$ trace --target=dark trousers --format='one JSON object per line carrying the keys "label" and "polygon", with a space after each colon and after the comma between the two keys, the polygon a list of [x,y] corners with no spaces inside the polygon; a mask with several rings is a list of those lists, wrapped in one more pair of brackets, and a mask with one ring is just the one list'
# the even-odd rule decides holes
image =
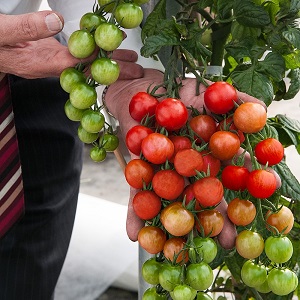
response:
{"label": "dark trousers", "polygon": [[11,81],[11,88],[17,132],[19,143],[25,193],[25,215],[8,233],[0,242],[0,300],[46,300],[51,299],[67,252],[72,231],[76,209],[82,163],[82,145],[77,136],[77,124],[67,119],[64,112],[64,105],[69,96],[60,87],[58,79],[46,79],[26,80],[13,77]]}

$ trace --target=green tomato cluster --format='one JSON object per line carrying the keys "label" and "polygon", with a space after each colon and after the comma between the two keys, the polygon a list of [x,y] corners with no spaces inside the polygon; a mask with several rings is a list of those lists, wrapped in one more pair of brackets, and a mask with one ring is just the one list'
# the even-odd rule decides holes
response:
{"label": "green tomato cluster", "polygon": [[[140,5],[148,1],[123,2],[122,0],[99,0],[93,12],[88,12],[81,17],[79,24],[79,29],[73,32],[70,36],[68,42],[68,50],[75,57],[79,59],[86,59],[91,58],[89,62],[65,69],[60,76],[60,83],[63,90],[69,94],[69,98],[64,107],[65,113],[70,120],[79,122],[78,131],[78,136],[81,141],[87,144],[94,144],[90,151],[90,156],[93,161],[99,162],[104,160],[108,152],[116,150],[119,144],[119,139],[113,132],[112,127],[106,121],[104,115],[100,110],[107,109],[103,106],[99,107],[97,101],[97,95],[96,88],[99,84],[107,86],[112,84],[118,79],[120,72],[120,68],[117,62],[111,58],[112,52],[120,46],[124,37],[122,28],[130,29],[139,26],[143,18],[143,12]],[[91,75],[86,76],[88,68]]]}

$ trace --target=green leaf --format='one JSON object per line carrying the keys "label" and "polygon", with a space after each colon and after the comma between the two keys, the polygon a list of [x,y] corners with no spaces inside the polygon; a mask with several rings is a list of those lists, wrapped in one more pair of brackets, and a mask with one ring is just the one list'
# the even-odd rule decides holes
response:
{"label": "green leaf", "polygon": [[281,179],[282,183],[282,185],[280,189],[282,195],[288,198],[300,201],[300,184],[287,165],[284,161],[281,161],[280,163],[274,166],[275,171],[277,172]]}
{"label": "green leaf", "polygon": [[300,90],[300,68],[299,68],[291,70],[288,74],[287,77],[290,78],[290,84],[287,93],[285,94],[283,99],[287,100],[289,99],[293,99],[297,94]]}
{"label": "green leaf", "polygon": [[156,34],[157,31],[160,24],[161,24],[161,20],[165,20],[166,18],[166,0],[160,0],[156,5],[152,12],[149,15],[146,20],[145,24],[143,25],[141,37],[142,37],[142,41],[144,41],[146,37]]}
{"label": "green leaf", "polygon": [[258,67],[257,71],[268,75],[274,79],[276,81],[281,81],[284,76],[285,66],[285,62],[281,55],[275,52],[271,52],[266,55],[266,56],[263,61],[258,62]]}
{"label": "green leaf", "polygon": [[229,270],[235,279],[237,281],[241,281],[241,275],[240,277],[241,269],[245,260],[244,258],[240,256],[236,251],[233,256],[228,257],[224,257],[224,261],[226,264]]}
{"label": "green leaf", "polygon": [[300,29],[298,28],[288,28],[288,30],[282,32],[283,37],[296,48],[300,49]]}
{"label": "green leaf", "polygon": [[197,9],[205,9],[205,8],[213,6],[214,1],[212,0],[201,0],[203,1],[198,1],[197,5]]}
{"label": "green leaf", "polygon": [[[231,12],[233,5],[234,0],[217,0],[217,13],[220,18],[223,19],[227,18],[228,16]],[[199,2],[201,2],[200,0]]]}
{"label": "green leaf", "polygon": [[286,68],[289,69],[295,69],[300,68],[300,50],[295,50],[295,51],[286,55],[283,55],[284,60],[285,58]]}
{"label": "green leaf", "polygon": [[235,71],[231,74],[231,78],[234,84],[238,90],[244,92],[257,98],[265,102],[267,106],[272,102],[273,94],[274,96],[273,88],[272,84],[268,78],[268,77],[258,72],[252,67],[251,67],[246,70],[240,71]]}
{"label": "green leaf", "polygon": [[[249,37],[253,37],[251,38],[256,39],[260,36],[261,32],[261,29],[242,25],[237,22],[232,22],[231,33],[233,41],[237,40],[241,40],[246,38]],[[253,42],[255,41],[253,40],[252,40]]]}
{"label": "green leaf", "polygon": [[251,27],[262,27],[268,25],[270,22],[270,18],[268,14],[264,9],[262,6],[255,5],[251,0],[236,0],[233,7],[234,15],[236,18],[237,22],[243,25]]}

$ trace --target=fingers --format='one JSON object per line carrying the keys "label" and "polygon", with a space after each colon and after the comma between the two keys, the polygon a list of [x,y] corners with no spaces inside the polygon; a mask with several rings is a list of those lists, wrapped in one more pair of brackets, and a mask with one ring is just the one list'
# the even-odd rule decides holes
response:
{"label": "fingers", "polygon": [[0,15],[1,20],[0,35],[0,45],[1,43],[1,37],[5,37],[5,45],[12,45],[29,41],[33,41],[41,39],[52,36],[56,34],[62,30],[63,26],[63,18],[57,13],[50,11],[40,11],[40,12],[24,14],[22,15]]}
{"label": "fingers", "polygon": [[217,237],[220,244],[223,248],[228,249],[232,249],[235,245],[235,241],[237,234],[236,228],[235,226],[230,220],[227,215],[227,203],[224,198],[223,198],[221,202],[218,206],[217,208],[220,212],[222,215],[224,219],[224,225],[222,230],[218,236]]}
{"label": "fingers", "polygon": [[238,92],[238,104],[244,103],[245,102],[249,102],[258,103],[262,105],[266,110],[267,108],[266,104],[262,101],[254,97],[242,92]]}
{"label": "fingers", "polygon": [[143,67],[137,64],[132,62],[128,62],[123,60],[122,61],[116,60],[120,67],[120,74],[118,79],[120,80],[124,80],[135,79],[143,77],[144,73],[144,71]]}
{"label": "fingers", "polygon": [[136,241],[138,240],[138,234],[141,228],[144,227],[144,221],[137,217],[133,209],[132,202],[133,197],[136,192],[136,190],[134,189],[130,189],[130,199],[128,205],[127,217],[126,224],[126,228],[127,234],[130,240],[135,242]]}
{"label": "fingers", "polygon": [[131,62],[136,62],[138,58],[138,56],[136,52],[132,50],[122,49],[115,49],[117,50],[113,51],[112,58],[116,60],[121,60]]}

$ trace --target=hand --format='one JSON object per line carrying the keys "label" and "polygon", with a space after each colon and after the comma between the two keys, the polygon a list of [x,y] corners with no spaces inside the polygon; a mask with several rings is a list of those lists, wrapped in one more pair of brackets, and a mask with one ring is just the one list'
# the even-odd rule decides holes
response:
{"label": "hand", "polygon": [[[138,123],[130,117],[128,107],[129,107],[129,103],[133,95],[140,91],[146,91],[149,86],[159,84],[163,81],[163,74],[157,70],[145,69],[144,77],[142,78],[131,81],[118,81],[109,88],[106,97],[106,103],[111,113],[114,114],[119,121],[122,134],[124,138],[128,130]],[[196,86],[196,81],[190,78],[183,81],[183,86],[180,90],[180,99],[188,106],[192,106],[201,112],[204,104],[203,96],[205,89],[204,85],[200,85],[200,92],[199,96],[195,96]],[[227,204],[224,198],[217,208],[222,214],[224,218],[224,227],[218,238],[219,242],[224,248],[229,249],[233,248],[235,244],[236,230],[234,225],[232,224],[227,215]],[[130,189],[130,197],[128,205],[128,209],[126,226],[128,237],[133,241],[137,241],[139,230],[144,226],[144,222],[135,215],[132,206],[132,199],[137,191],[134,189]],[[239,100],[245,102],[258,102],[264,105],[262,101],[243,93],[238,92]],[[157,92],[162,92],[161,90]]]}
{"label": "hand", "polygon": [[[40,12],[18,15],[0,15],[0,72],[12,74],[25,78],[31,78],[58,77],[65,68],[74,66],[80,62],[88,62],[95,58],[96,51],[91,57],[81,60],[74,57],[69,53],[68,48],[57,41],[54,36],[62,30],[64,22],[62,16],[55,12],[49,11],[40,11]],[[117,49],[113,54],[113,58],[119,63],[121,71],[120,79],[129,79],[141,77],[143,74],[143,68],[135,63],[137,59],[137,55],[134,51]]]}

